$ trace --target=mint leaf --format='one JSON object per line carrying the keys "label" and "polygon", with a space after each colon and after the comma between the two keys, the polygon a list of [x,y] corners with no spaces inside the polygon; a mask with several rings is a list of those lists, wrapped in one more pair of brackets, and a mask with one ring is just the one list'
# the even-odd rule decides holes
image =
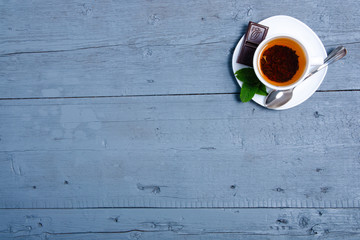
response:
{"label": "mint leaf", "polygon": [[267,96],[268,95],[266,89],[265,85],[264,84],[260,84],[258,90],[257,89],[256,94],[263,95],[263,96]]}
{"label": "mint leaf", "polygon": [[238,70],[235,74],[236,78],[243,82],[243,84],[241,88],[240,98],[242,102],[247,102],[251,100],[254,97],[255,93],[261,95],[265,96],[269,95],[267,94],[265,85],[261,83],[259,79],[257,77],[253,69],[254,68],[245,68]]}
{"label": "mint leaf", "polygon": [[253,69],[251,68],[245,68],[238,70],[235,74],[236,78],[245,83],[245,82],[250,84],[255,85],[259,83],[261,83],[260,82],[257,77]]}
{"label": "mint leaf", "polygon": [[241,88],[240,98],[242,102],[247,102],[251,100],[253,98],[259,87],[256,85],[249,84],[244,82]]}

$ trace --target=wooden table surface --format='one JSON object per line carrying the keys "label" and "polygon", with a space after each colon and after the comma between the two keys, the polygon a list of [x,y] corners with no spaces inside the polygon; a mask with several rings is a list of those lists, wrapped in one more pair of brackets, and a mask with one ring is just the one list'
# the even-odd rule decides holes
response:
{"label": "wooden table surface", "polygon": [[[191,1],[55,1],[15,1],[0,0],[0,239],[58,240],[63,239],[89,240],[94,239],[215,239],[360,239],[360,71],[358,60],[360,56],[360,2],[355,0],[305,1]],[[233,75],[231,65],[232,54],[249,21],[258,22],[268,17],[281,14],[294,17],[304,22],[316,32],[328,52],[342,44],[349,50],[346,57],[329,68],[323,83],[311,98],[297,107],[284,111],[267,110],[253,102],[243,104],[239,100],[239,88]]]}

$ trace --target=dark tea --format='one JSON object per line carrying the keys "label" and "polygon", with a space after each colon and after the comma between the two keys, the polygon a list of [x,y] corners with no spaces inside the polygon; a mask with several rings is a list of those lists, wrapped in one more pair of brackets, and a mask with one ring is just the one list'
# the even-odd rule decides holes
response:
{"label": "dark tea", "polygon": [[304,72],[306,67],[306,56],[304,51],[301,45],[295,41],[289,38],[281,37],[282,38],[277,38],[267,43],[262,50],[260,54],[259,63],[260,68],[259,71],[262,77],[271,84],[277,86],[285,86],[290,85],[296,82],[300,79]]}

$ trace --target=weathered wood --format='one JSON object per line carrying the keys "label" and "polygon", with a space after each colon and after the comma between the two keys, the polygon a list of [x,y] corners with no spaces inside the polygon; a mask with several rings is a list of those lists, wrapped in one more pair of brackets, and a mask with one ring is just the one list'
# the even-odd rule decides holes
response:
{"label": "weathered wood", "polygon": [[319,92],[303,104],[287,111],[271,111],[251,103],[243,104],[237,101],[237,95],[196,95],[192,96],[100,98],[81,99],[21,100],[0,101],[0,197],[0,208],[67,208],[90,207],[359,207],[360,175],[359,149],[360,145],[360,124],[358,114],[360,106],[359,92]]}
{"label": "weathered wood", "polygon": [[[96,239],[214,239],[282,239],[359,239],[360,199],[360,148],[359,91],[339,92],[319,92],[302,105],[284,112],[269,111],[253,103],[241,104],[234,93],[240,91],[231,71],[231,55],[249,20],[256,21],[278,14],[290,15],[306,23],[317,33],[329,51],[339,44],[345,44],[349,51],[345,59],[331,66],[320,90],[360,90],[359,71],[357,60],[360,56],[359,1],[334,0],[330,2],[306,0],[298,4],[287,0],[278,2],[240,1],[133,1],[124,3],[105,1],[49,1],[0,1],[0,239],[52,240],[71,239],[89,240]],[[9,98],[50,98],[60,99],[3,100]],[[182,96],[153,96],[177,94]],[[137,209],[132,207],[154,207]],[[131,207],[122,209],[111,207]]]}
{"label": "weathered wood", "polygon": [[71,2],[64,2],[52,0],[46,2],[38,0],[31,2],[22,2],[4,1],[0,2],[1,20],[0,28],[3,33],[0,37],[2,46],[1,53],[48,51],[66,50],[80,48],[115,45],[141,45],[192,44],[217,41],[226,41],[231,42],[241,34],[245,28],[244,24],[250,20],[259,21],[264,18],[279,14],[292,16],[304,22],[312,28],[327,45],[344,41],[348,43],[360,41],[359,28],[358,22],[360,15],[358,11],[359,2],[351,0],[333,0],[330,5],[309,0],[304,1],[300,4],[289,6],[292,2],[288,0],[287,1],[257,4],[250,0],[224,2],[219,0],[208,1],[184,2],[162,1],[158,2],[135,0],[130,3],[109,2],[105,4],[101,2],[75,0]]}
{"label": "weathered wood", "polygon": [[194,209],[190,210],[182,209],[88,209],[74,210],[37,209],[33,210],[0,210],[0,215],[5,217],[0,218],[0,239],[27,239],[35,240],[46,239],[50,240],[69,239],[87,240],[100,239],[230,239],[343,239],[358,239],[360,235],[359,225],[360,209]]}
{"label": "weathered wood", "polygon": [[356,61],[359,57],[359,26],[360,16],[358,12],[360,1],[332,1],[332,4],[307,0],[295,6],[291,1],[286,1],[256,4],[250,0],[234,2],[214,1],[179,2],[167,1],[133,1],[127,4],[78,1],[65,2],[52,0],[47,2],[39,1],[21,2],[7,1],[0,1],[0,90],[0,98],[44,97],[102,96],[203,93],[225,93],[238,91],[238,87],[232,76],[230,63],[232,50],[243,33],[249,20],[258,21],[273,15],[284,14],[298,18],[310,26],[321,38],[329,50],[338,44],[348,43],[349,56],[339,64],[331,67],[321,89],[326,90],[351,89],[360,89],[360,84],[357,78],[360,74]]}

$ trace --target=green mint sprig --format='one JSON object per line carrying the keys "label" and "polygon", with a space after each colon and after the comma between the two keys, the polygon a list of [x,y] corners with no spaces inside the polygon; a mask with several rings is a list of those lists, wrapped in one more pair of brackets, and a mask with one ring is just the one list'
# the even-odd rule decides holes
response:
{"label": "green mint sprig", "polygon": [[256,94],[267,96],[266,88],[264,84],[260,82],[260,81],[257,77],[253,69],[254,68],[243,68],[234,73],[236,77],[236,78],[241,81],[243,82],[243,84],[241,88],[240,98],[242,102],[247,102],[251,100],[254,96]]}

